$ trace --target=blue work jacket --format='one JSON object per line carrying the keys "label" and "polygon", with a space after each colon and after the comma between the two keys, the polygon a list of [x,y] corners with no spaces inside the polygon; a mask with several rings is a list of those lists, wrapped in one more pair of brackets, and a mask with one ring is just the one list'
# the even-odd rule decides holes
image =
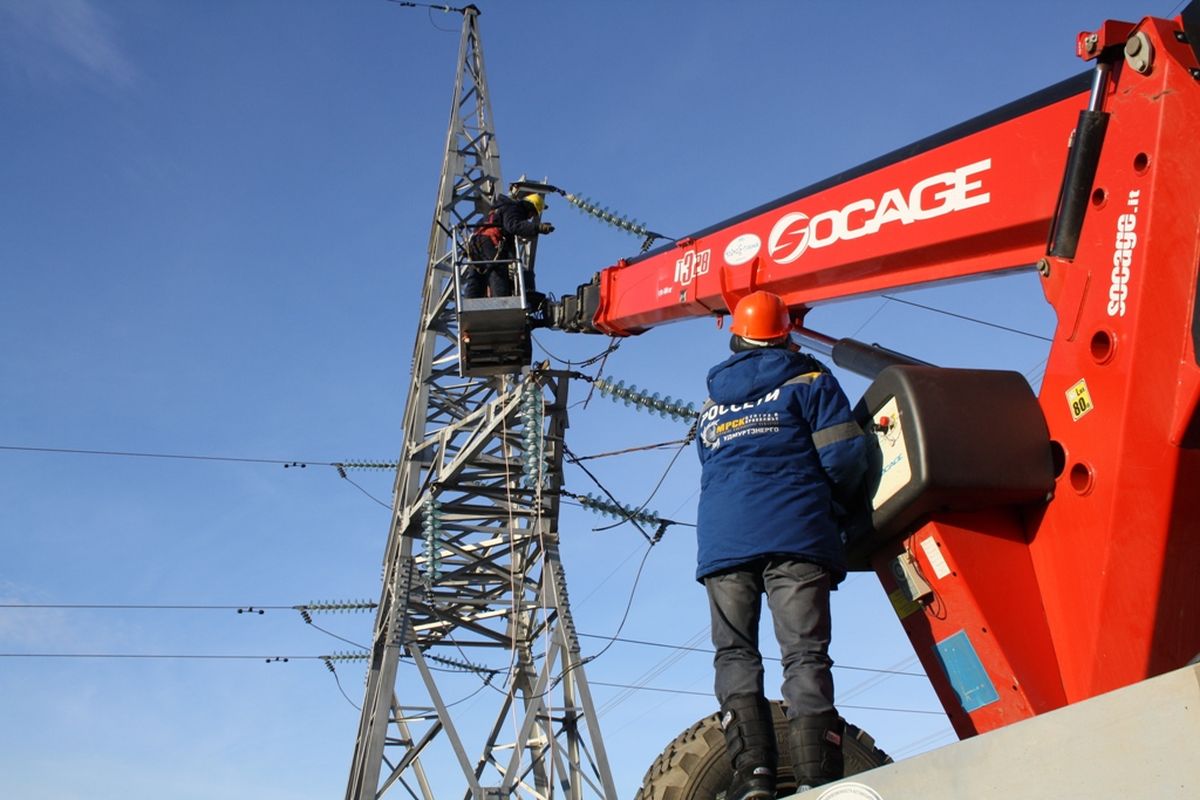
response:
{"label": "blue work jacket", "polygon": [[698,579],[769,554],[791,555],[823,565],[833,573],[835,584],[845,577],[845,557],[838,519],[842,512],[836,498],[849,497],[862,479],[866,468],[866,443],[846,397],[833,375],[817,359],[778,347],[736,353],[708,373],[709,400],[700,414],[697,441],[702,473],[698,518]]}

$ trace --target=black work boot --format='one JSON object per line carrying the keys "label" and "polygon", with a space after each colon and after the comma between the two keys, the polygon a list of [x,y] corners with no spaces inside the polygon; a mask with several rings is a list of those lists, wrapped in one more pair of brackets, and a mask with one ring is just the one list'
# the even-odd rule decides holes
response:
{"label": "black work boot", "polygon": [[844,723],[835,710],[816,715],[799,716],[789,722],[789,750],[798,792],[813,788],[839,779],[844,776],[844,762],[842,748],[842,739],[844,732]]}
{"label": "black work boot", "polygon": [[721,723],[734,773],[732,783],[724,796],[725,800],[771,800],[775,798],[777,755],[774,727],[770,705],[763,696],[754,694],[741,694],[730,697],[722,707]]}

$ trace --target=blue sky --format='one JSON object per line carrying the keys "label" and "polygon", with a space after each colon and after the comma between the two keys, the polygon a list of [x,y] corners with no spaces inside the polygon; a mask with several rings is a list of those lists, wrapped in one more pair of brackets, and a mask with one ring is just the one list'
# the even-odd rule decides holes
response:
{"label": "blue sky", "polygon": [[[241,615],[231,608],[376,598],[387,525],[390,474],[352,472],[362,492],[321,462],[395,459],[454,72],[460,17],[373,0],[0,0],[0,448],[0,604],[212,605],[210,610],[0,608],[0,796],[38,798],[325,798],[342,794],[359,716],[316,656],[352,647],[305,624],[293,610]],[[1173,12],[1174,0],[975,3],[480,2],[482,38],[505,178],[542,177],[679,237],[1082,71],[1073,36],[1104,21]],[[810,326],[833,336],[856,335],[943,365],[1006,366],[1038,382],[1046,343],[877,298],[826,305],[809,315]],[[643,543],[632,528],[592,531],[605,522],[569,506],[563,514],[563,558],[580,632],[611,636],[628,600]],[[836,674],[843,713],[899,757],[951,742],[937,704],[924,678],[840,668]],[[631,797],[655,754],[713,705],[705,696],[595,686],[606,741],[622,796]],[[706,613],[689,528],[674,528],[650,554],[623,637],[705,647]],[[725,355],[725,334],[698,320],[626,340],[607,364],[610,376],[700,402],[705,370]],[[835,598],[835,658],[843,667],[920,671],[875,579],[854,575]],[[639,246],[637,241],[551,201],[556,232],[539,246],[539,287],[563,293]],[[1029,275],[911,291],[906,299],[1046,336],[1054,319]],[[712,683],[707,655],[619,644],[587,667],[589,680],[704,693]],[[680,427],[597,399],[572,413],[569,445],[579,455],[677,438]],[[670,451],[591,462],[618,499],[641,504],[671,457]],[[694,520],[698,469],[685,453],[648,506],[674,519]],[[311,465],[62,454],[11,448],[51,448],[237,457]],[[540,331],[538,341],[556,357],[578,358],[601,350],[604,340]],[[315,619],[345,640],[369,641],[371,614]],[[337,674],[351,701],[361,702],[363,667],[344,663]],[[48,654],[258,656],[262,658],[47,658]],[[446,680],[450,699],[474,691],[470,677]],[[567,489],[595,491],[585,476],[572,468]],[[866,383],[844,375],[852,400]]]}

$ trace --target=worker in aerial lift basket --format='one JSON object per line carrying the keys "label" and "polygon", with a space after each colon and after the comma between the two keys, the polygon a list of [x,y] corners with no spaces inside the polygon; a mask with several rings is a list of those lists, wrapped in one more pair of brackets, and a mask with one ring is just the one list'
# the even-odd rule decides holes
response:
{"label": "worker in aerial lift basket", "polygon": [[[468,257],[472,263],[467,266],[462,277],[462,295],[464,299],[481,298],[488,290],[493,298],[514,295],[513,281],[508,268],[516,257],[515,237],[532,238],[539,234],[548,234],[554,231],[553,225],[541,221],[540,216],[547,206],[542,194],[528,193],[517,200],[500,194],[484,221],[468,241]],[[533,276],[526,276],[526,283],[530,284]],[[532,291],[533,286],[527,285],[527,290]]]}
{"label": "worker in aerial lift basket", "polygon": [[781,297],[759,290],[739,300],[734,311],[730,346],[734,354],[708,372],[709,399],[701,412],[697,441],[702,473],[698,518],[698,579],[706,588],[711,612],[716,694],[734,776],[725,800],[774,799],[778,756],[770,706],[764,694],[762,657],[757,643],[762,594],[766,594],[782,656],[784,697],[789,722],[789,753],[798,786],[814,787],[844,776],[841,740],[845,726],[835,708],[829,649],[831,635],[830,592],[846,575],[839,519],[845,514],[841,499],[852,497],[866,475],[866,441],[839,383],[823,364],[798,350],[788,336],[793,323]]}

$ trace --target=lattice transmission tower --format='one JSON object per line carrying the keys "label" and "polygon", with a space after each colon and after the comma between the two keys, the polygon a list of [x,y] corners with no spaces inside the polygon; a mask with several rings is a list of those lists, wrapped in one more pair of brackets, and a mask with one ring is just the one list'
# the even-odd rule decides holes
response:
{"label": "lattice transmission tower", "polygon": [[[347,800],[364,800],[389,794],[426,799],[459,795],[472,800],[516,797],[617,798],[572,621],[558,549],[558,519],[569,374],[527,367],[518,374],[462,378],[456,291],[456,234],[481,221],[502,182],[475,7],[467,6],[463,18],[452,107],[429,248],[388,540],[383,562],[383,584],[368,661],[365,696],[346,793]],[[469,704],[455,706],[438,682],[463,681],[463,672],[481,689]],[[485,721],[480,725],[479,704],[491,704]]]}

